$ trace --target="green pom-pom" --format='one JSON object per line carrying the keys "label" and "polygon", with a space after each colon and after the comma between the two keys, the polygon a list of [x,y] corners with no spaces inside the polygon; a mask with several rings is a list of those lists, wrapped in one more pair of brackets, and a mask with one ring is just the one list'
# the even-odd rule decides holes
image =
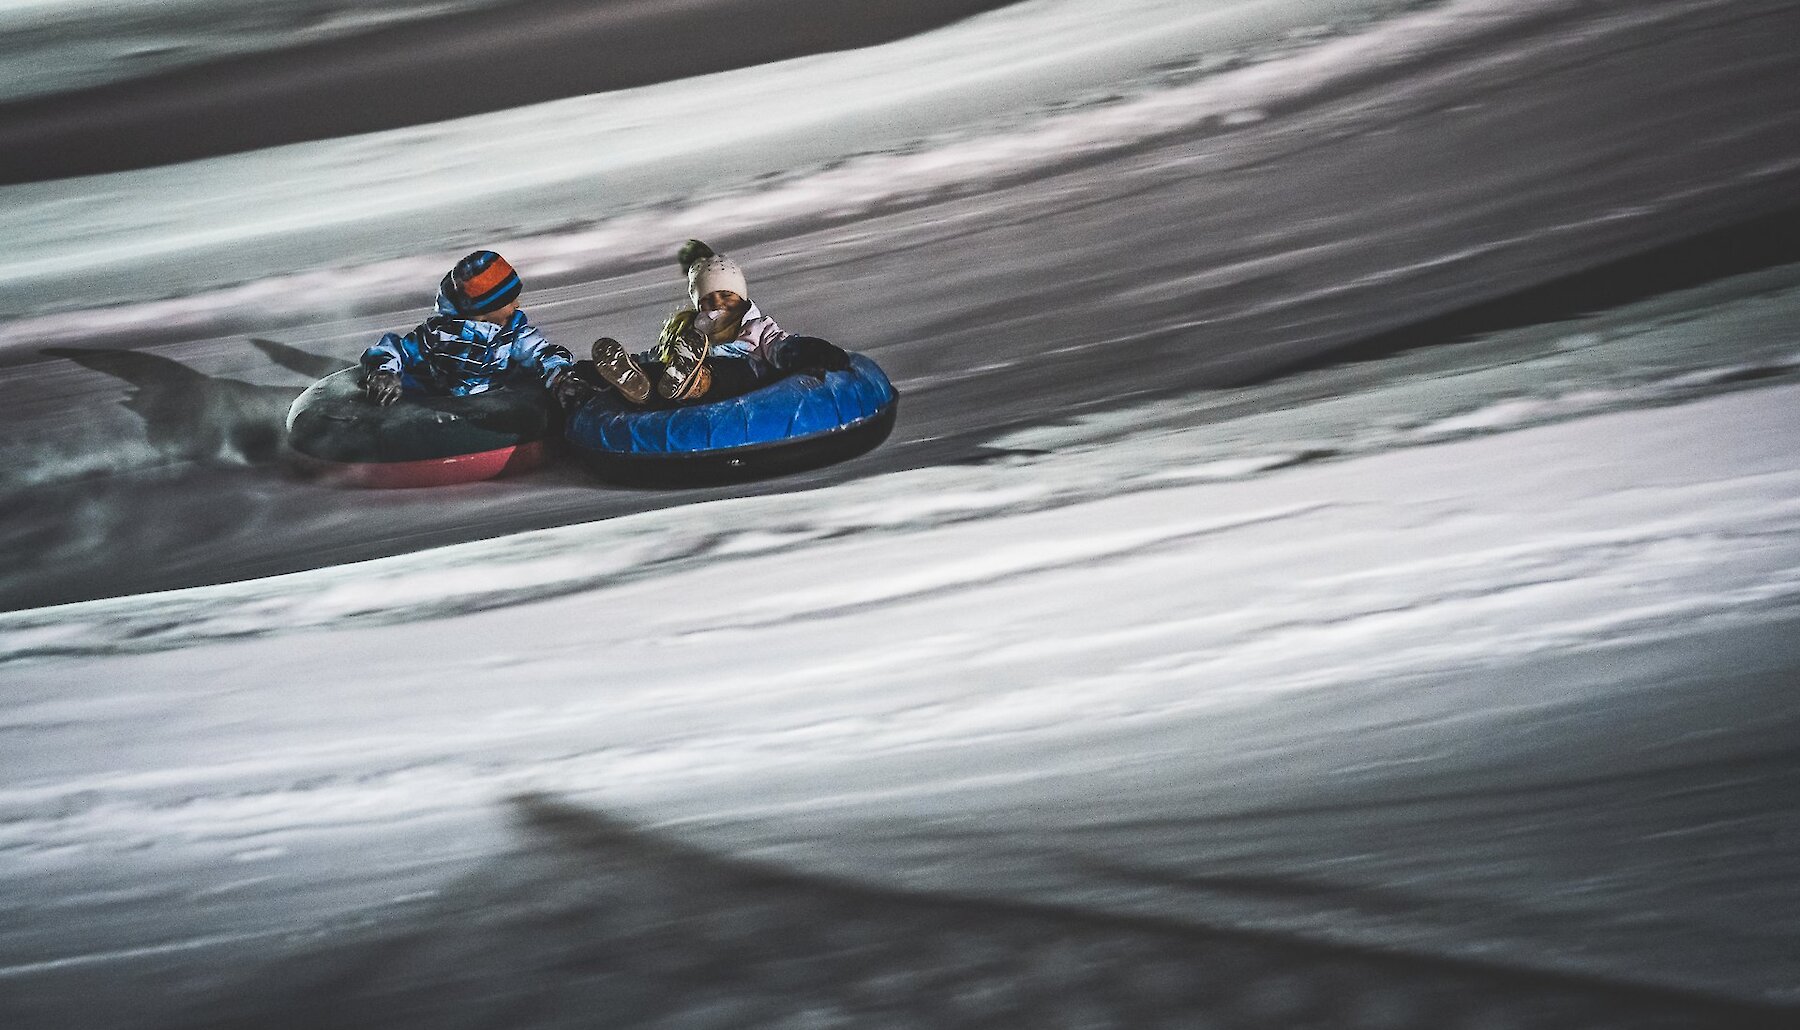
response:
{"label": "green pom-pom", "polygon": [[685,275],[695,262],[715,255],[715,251],[708,245],[702,241],[695,239],[690,239],[677,251],[677,261]]}

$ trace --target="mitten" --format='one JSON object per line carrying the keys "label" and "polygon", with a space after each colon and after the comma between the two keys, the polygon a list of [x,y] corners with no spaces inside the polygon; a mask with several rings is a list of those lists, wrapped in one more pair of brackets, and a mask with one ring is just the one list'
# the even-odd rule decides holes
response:
{"label": "mitten", "polygon": [[582,376],[578,368],[572,367],[565,370],[550,384],[549,388],[556,401],[565,408],[572,408],[594,390],[594,386]]}
{"label": "mitten", "polygon": [[376,371],[368,374],[362,384],[372,401],[384,407],[392,404],[398,400],[402,393],[401,375],[391,371]]}
{"label": "mitten", "polygon": [[777,352],[777,365],[781,368],[822,380],[827,372],[847,370],[850,366],[849,355],[842,349],[822,339],[811,337],[791,337],[781,343]]}

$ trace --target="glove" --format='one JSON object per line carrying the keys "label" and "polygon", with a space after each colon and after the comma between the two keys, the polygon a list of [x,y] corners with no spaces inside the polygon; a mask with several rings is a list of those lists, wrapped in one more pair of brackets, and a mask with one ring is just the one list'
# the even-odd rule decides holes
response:
{"label": "glove", "polygon": [[402,393],[401,377],[399,373],[390,371],[376,371],[368,374],[361,383],[372,401],[384,407],[391,405],[399,399]]}
{"label": "glove", "polygon": [[565,408],[572,408],[594,391],[594,387],[582,377],[578,369],[572,367],[563,371],[548,387],[557,402]]}
{"label": "glove", "polygon": [[705,258],[715,256],[715,251],[705,243],[696,239],[690,239],[679,248],[676,256],[683,273],[686,274],[694,263]]}
{"label": "glove", "polygon": [[659,333],[657,344],[653,350],[659,360],[666,363],[669,359],[669,351],[680,337],[692,328],[695,312],[691,310],[682,310],[666,319]]}
{"label": "glove", "polygon": [[842,349],[824,340],[811,337],[794,337],[782,343],[778,356],[778,367],[820,380],[829,372],[847,370],[850,366],[849,355]]}

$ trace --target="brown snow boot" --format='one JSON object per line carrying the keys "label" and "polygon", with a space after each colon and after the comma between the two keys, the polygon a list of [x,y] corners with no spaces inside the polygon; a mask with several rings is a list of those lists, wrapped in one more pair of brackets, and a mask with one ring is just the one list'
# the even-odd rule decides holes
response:
{"label": "brown snow boot", "polygon": [[662,397],[675,402],[693,401],[704,397],[710,388],[712,377],[707,363],[709,343],[701,333],[690,325],[673,335],[664,348],[666,364],[657,384],[657,391]]}
{"label": "brown snow boot", "polygon": [[594,364],[601,377],[631,403],[642,404],[648,399],[652,386],[650,379],[630,353],[617,341],[607,336],[594,341],[591,352]]}

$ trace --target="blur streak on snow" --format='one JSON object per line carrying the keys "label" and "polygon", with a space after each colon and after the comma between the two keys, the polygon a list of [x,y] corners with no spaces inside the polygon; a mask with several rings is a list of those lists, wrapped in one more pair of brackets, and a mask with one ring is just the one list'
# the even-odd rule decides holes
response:
{"label": "blur streak on snow", "polygon": [[212,58],[284,48],[305,40],[338,38],[378,25],[413,21],[452,11],[493,6],[506,0],[260,0],[252,5],[238,0],[0,0],[0,100],[58,92],[206,61]]}
{"label": "blur streak on snow", "polygon": [[1788,266],[1568,323],[1526,329],[1388,361],[1381,370],[1390,380],[1345,392],[1341,368],[1291,377],[1260,387],[1140,405],[997,436],[988,445],[1001,460],[991,467],[923,469],[815,492],[740,499],[505,537],[358,565],[331,567],[271,579],[0,614],[0,665],[36,656],[170,649],[203,642],[349,624],[374,625],[427,620],[611,586],[714,558],[786,552],[845,536],[893,534],[1077,504],[1100,497],[1195,482],[1241,480],[1290,467],[1548,423],[1610,410],[1674,402],[1749,383],[1800,379],[1800,267]]}
{"label": "blur streak on snow", "polygon": [[[179,301],[32,319],[8,327],[13,343],[52,343],[95,332],[179,323],[197,331],[243,310],[332,315],[414,294],[440,274],[446,251],[493,242],[539,276],[567,276],[654,258],[687,234],[735,237],[860,215],[1043,171],[1162,134],[1217,123],[1222,130],[1256,121],[1265,107],[1330,92],[1334,86],[1503,28],[1522,13],[1518,0],[1464,0],[1444,12],[1368,29],[1368,20],[1414,5],[1400,0],[1257,0],[1220,6],[1134,0],[1098,8],[1071,0],[1036,0],[894,44],[555,102],[481,117],[114,175],[0,188],[0,235],[15,241],[18,274],[0,284],[0,310],[17,316],[65,307],[99,308],[174,295]],[[729,92],[736,106],[728,127],[709,117],[718,95]],[[1258,63],[1311,48],[1304,62],[1265,72]],[[470,136],[500,141],[521,160],[499,160]],[[224,282],[236,288],[192,296]]]}

